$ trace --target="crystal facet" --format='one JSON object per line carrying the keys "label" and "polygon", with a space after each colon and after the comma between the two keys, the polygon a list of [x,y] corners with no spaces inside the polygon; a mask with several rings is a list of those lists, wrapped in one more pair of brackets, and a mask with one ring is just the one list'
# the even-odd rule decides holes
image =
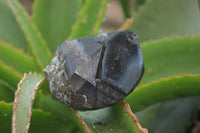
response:
{"label": "crystal facet", "polygon": [[59,46],[55,53],[55,55],[51,62],[44,70],[45,76],[51,92],[53,97],[66,105],[79,110],[91,110],[105,107],[110,106],[120,101],[130,94],[139,82],[142,77],[144,70],[143,58],[138,38],[136,34],[130,30],[121,31],[108,33],[103,33],[96,36],[85,38],[70,40],[65,41],[62,45]]}

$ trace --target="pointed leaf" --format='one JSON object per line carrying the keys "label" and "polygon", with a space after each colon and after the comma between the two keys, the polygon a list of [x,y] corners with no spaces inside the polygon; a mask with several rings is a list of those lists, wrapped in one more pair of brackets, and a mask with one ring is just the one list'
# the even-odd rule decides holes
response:
{"label": "pointed leaf", "polygon": [[[70,39],[78,38],[88,36],[92,34],[93,30],[95,30],[94,32],[95,34],[97,30],[100,26],[98,25],[100,25],[103,18],[103,14],[104,14],[106,8],[105,7],[107,6],[108,0],[87,0],[82,9],[78,15],[79,15],[78,19],[74,26],[73,26],[71,34],[69,38]],[[95,27],[96,27],[96,29],[92,29]]]}
{"label": "pointed leaf", "polygon": [[199,12],[198,1],[196,0],[190,0],[192,1],[184,0],[150,0],[146,2],[145,3],[138,11],[134,17],[135,21],[131,29],[139,35],[140,41],[147,41],[151,39],[156,39],[161,38],[164,36],[170,37],[175,35],[182,36],[189,34],[190,35],[195,35],[200,34],[200,27],[199,25],[200,21]]}
{"label": "pointed leaf", "polygon": [[166,39],[145,43],[141,46],[141,47],[144,59],[145,71],[144,75],[142,79],[141,84],[145,84],[151,82],[149,81],[154,81],[163,78],[171,77],[173,75],[183,75],[184,73],[195,74],[200,74],[200,68],[199,70],[200,64],[200,37],[196,37],[190,38],[192,37],[187,37],[185,38],[176,38]]}
{"label": "pointed leaf", "polygon": [[26,37],[26,38],[30,45],[30,47],[32,51],[36,58],[36,60],[41,67],[43,68],[50,62],[51,58],[51,53],[41,35],[38,30],[37,30],[35,26],[29,18],[28,15],[22,7],[17,0],[6,0],[6,1],[8,5],[12,10],[12,11],[16,18],[19,25],[23,32]]}
{"label": "pointed leaf", "polygon": [[28,51],[27,44],[23,34],[14,17],[11,11],[4,1],[5,0],[0,0],[0,31],[0,37],[3,41],[7,43],[11,43],[17,48],[21,48],[26,52]]}
{"label": "pointed leaf", "polygon": [[81,0],[61,0],[57,1],[53,0],[36,0],[34,4],[33,17],[33,22],[35,23],[39,30],[42,34],[44,38],[47,42],[52,52],[54,53],[58,45],[59,45],[64,42],[67,37],[68,37],[72,26],[75,22],[77,18],[77,13],[80,9],[82,2]]}
{"label": "pointed leaf", "polygon": [[15,98],[13,108],[12,127],[12,132],[16,133],[20,133],[24,132],[27,133],[29,129],[30,123],[31,111],[33,102],[38,88],[44,79],[41,75],[29,73],[27,76],[26,73],[20,82],[19,82],[17,91],[15,93]]}
{"label": "pointed leaf", "polygon": [[25,52],[19,50],[15,48],[11,45],[6,44],[0,41],[0,60],[6,64],[7,65],[14,67],[14,69],[20,73],[23,73],[28,72],[32,70],[39,70],[39,68],[36,64],[34,59],[28,55],[24,53]]}

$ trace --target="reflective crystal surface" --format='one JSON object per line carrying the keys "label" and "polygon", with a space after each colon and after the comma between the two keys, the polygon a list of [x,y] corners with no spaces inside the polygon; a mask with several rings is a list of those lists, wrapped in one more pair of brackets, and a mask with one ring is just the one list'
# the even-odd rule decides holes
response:
{"label": "reflective crystal surface", "polygon": [[46,78],[48,84],[53,97],[66,105],[79,110],[89,110],[101,108],[105,107],[110,106],[120,101],[130,94],[139,82],[143,74],[144,68],[142,55],[138,38],[136,34],[130,30],[121,31],[108,33],[103,33],[96,36],[85,38],[70,40],[66,41],[56,49],[55,55],[51,62],[44,70]]}

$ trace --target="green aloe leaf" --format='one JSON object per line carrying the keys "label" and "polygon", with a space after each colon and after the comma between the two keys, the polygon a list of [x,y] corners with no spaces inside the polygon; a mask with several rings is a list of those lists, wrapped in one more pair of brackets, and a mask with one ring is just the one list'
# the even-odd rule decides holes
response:
{"label": "green aloe leaf", "polygon": [[[62,121],[54,116],[50,115],[52,114],[42,112],[41,110],[34,110],[33,108],[32,112],[32,116],[30,128],[30,133],[47,133],[45,132],[52,133],[64,133],[62,132],[69,133],[76,133],[80,132],[72,122],[65,120],[67,121]],[[0,102],[0,113],[1,111],[0,118],[0,131],[4,133],[11,132],[11,128],[12,110],[12,104],[8,104],[3,102]]]}
{"label": "green aloe leaf", "polygon": [[192,123],[200,108],[199,99],[200,101],[200,96],[192,96],[190,97],[178,98],[164,102],[162,102],[155,104],[149,106],[143,110],[138,112],[136,112],[137,118],[138,116],[139,121],[144,127],[148,128],[150,133],[157,133],[161,132],[166,133],[170,132],[171,133],[186,133],[191,132],[190,126],[191,128],[192,124]]}
{"label": "green aloe leaf", "polygon": [[70,36],[69,39],[71,39],[83,37],[89,36],[93,33],[99,32],[98,29],[99,29],[101,24],[103,20],[103,15],[107,6],[107,2],[108,4],[109,0],[87,0],[82,9],[78,15],[79,16],[77,21],[73,27],[72,26],[72,31]]}
{"label": "green aloe leaf", "polygon": [[93,111],[88,111],[84,112],[80,111],[78,112],[82,117],[85,121],[91,130],[92,131],[96,133],[108,133],[112,132],[123,133],[131,133],[137,130],[130,118],[125,113],[122,108],[121,104],[117,104],[112,107],[108,107],[106,108]]}
{"label": "green aloe leaf", "polygon": [[2,80],[6,83],[13,87],[15,90],[17,87],[17,85],[20,80],[22,76],[22,75],[15,71],[13,68],[6,65],[0,61],[0,80]]}
{"label": "green aloe leaf", "polygon": [[1,82],[0,83],[0,101],[10,102],[10,103],[14,101],[14,93],[12,89],[8,86],[5,84]]}
{"label": "green aloe leaf", "polygon": [[145,43],[141,46],[141,47],[144,59],[145,71],[144,76],[142,79],[141,84],[145,84],[159,79],[162,78],[170,77],[173,75],[183,75],[184,73],[195,74],[200,74],[200,68],[199,70],[200,64],[200,37],[189,37],[185,38],[176,38],[166,39]]}
{"label": "green aloe leaf", "polygon": [[199,100],[200,98],[200,88],[198,87],[200,83],[200,76],[183,75],[185,76],[175,77],[167,79],[161,79],[160,81],[154,82],[137,89],[130,95],[125,99],[131,106],[138,118],[140,123],[143,127],[148,128],[151,133],[158,132],[183,133],[188,133],[187,129],[191,126],[193,117],[197,112],[200,108]]}
{"label": "green aloe leaf", "polygon": [[189,34],[190,35],[196,35],[200,33],[200,27],[199,25],[200,21],[199,12],[198,1],[196,0],[189,1],[187,0],[149,0],[140,8],[134,17],[135,21],[132,26],[131,29],[137,33],[138,34],[141,41],[147,41],[150,39],[156,39],[161,38],[164,36],[170,37],[175,35],[182,36]]}
{"label": "green aloe leaf", "polygon": [[126,100],[131,106],[133,110],[137,112],[144,109],[149,106],[160,102],[165,101],[176,98],[185,97],[189,96],[200,95],[200,76],[199,76],[183,75],[185,76],[175,77],[176,76],[166,79],[162,79],[159,81],[158,81],[142,86],[131,93],[126,99]]}
{"label": "green aloe leaf", "polygon": [[[199,100],[200,102],[200,96],[191,96],[193,97],[178,98],[174,100],[171,100],[163,104],[162,108],[161,109],[157,114],[153,121],[148,126],[150,133],[161,133],[159,132],[166,133],[186,133],[191,132],[190,130],[193,120],[197,114],[197,112],[200,108],[200,105]],[[142,120],[141,123],[142,125]]]}
{"label": "green aloe leaf", "polygon": [[44,96],[43,99],[41,99],[39,106],[36,107],[39,108],[43,110],[44,112],[48,112],[52,114],[53,116],[57,116],[60,119],[64,121],[66,121],[66,120],[71,122],[72,124],[73,122],[75,126],[76,124],[77,129],[81,130],[82,132],[86,132],[85,128],[82,126],[80,121],[72,111],[70,108],[64,105],[57,101],[53,100],[51,96]]}
{"label": "green aloe leaf", "polygon": [[101,26],[104,20],[105,11],[106,11],[109,0],[105,0],[103,1],[102,1],[100,10],[98,14],[97,19],[95,23],[95,25],[92,31],[93,36],[94,35],[99,33],[100,31]]}
{"label": "green aloe leaf", "polygon": [[47,42],[52,52],[54,53],[58,45],[65,41],[65,40],[69,35],[70,34],[72,25],[74,24],[77,18],[78,12],[79,11],[82,4],[82,1],[80,0],[61,0],[57,1],[53,0],[36,0],[34,4],[33,17],[33,22],[35,23],[39,30],[42,34],[44,38]]}
{"label": "green aloe leaf", "polygon": [[4,42],[13,44],[16,48],[22,48],[26,53],[28,50],[26,40],[15,19],[11,11],[4,1],[5,0],[0,0],[0,31],[0,37]]}
{"label": "green aloe leaf", "polygon": [[11,45],[6,44],[0,41],[0,60],[6,64],[6,65],[11,66],[17,71],[20,73],[23,73],[35,70],[37,70],[38,72],[39,68],[35,62],[35,60],[33,58],[26,54],[22,51],[19,50],[15,48]]}
{"label": "green aloe leaf", "polygon": [[161,111],[164,104],[164,102],[160,102],[160,103],[153,104],[145,108],[145,109],[135,113],[138,119],[138,120],[142,126],[148,128],[149,126],[156,117],[159,112]]}
{"label": "green aloe leaf", "polygon": [[42,37],[40,33],[32,22],[29,18],[28,15],[17,0],[6,0],[6,1],[8,5],[11,9],[16,18],[19,25],[23,32],[26,37],[26,38],[30,45],[30,47],[32,51],[34,56],[35,56],[36,60],[41,67],[44,68],[50,62],[51,58],[51,53],[47,46],[47,45]]}
{"label": "green aloe leaf", "polygon": [[41,84],[44,79],[40,74],[36,74],[29,73],[27,76],[26,73],[20,82],[19,82],[17,91],[15,93],[15,98],[13,108],[12,128],[12,131],[17,133],[21,133],[23,132],[27,133],[29,129],[30,123],[32,105],[34,101],[36,93],[40,84]]}
{"label": "green aloe leaf", "polygon": [[121,6],[123,10],[124,14],[126,18],[130,18],[131,17],[131,13],[130,9],[129,0],[119,0],[121,4]]}

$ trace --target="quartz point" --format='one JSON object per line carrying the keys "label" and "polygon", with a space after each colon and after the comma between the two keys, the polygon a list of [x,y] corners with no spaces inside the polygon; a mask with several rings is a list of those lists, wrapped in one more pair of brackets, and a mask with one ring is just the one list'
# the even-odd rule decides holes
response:
{"label": "quartz point", "polygon": [[123,30],[125,31],[120,31],[108,33],[102,33],[96,36],[84,38],[69,40],[66,41],[57,48],[55,55],[50,64],[43,70],[49,87],[53,97],[54,98],[64,104],[78,110],[92,110],[110,106],[117,103],[123,99],[132,92],[143,76],[144,68],[143,58],[138,38],[136,34],[130,30]]}

